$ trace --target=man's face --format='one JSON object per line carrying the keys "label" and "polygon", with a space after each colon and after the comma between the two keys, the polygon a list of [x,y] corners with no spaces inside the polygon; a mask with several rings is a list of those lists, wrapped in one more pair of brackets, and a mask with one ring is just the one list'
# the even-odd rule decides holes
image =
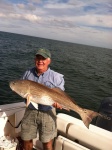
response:
{"label": "man's face", "polygon": [[44,58],[44,57],[40,55],[36,55],[35,62],[36,67],[38,71],[39,71],[39,70],[43,72],[47,70],[50,63],[51,63],[51,59],[49,58]]}

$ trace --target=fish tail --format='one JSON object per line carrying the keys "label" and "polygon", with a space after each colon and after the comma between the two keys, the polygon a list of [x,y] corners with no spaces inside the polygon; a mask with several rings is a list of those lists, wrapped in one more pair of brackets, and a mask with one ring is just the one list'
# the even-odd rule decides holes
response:
{"label": "fish tail", "polygon": [[82,117],[83,122],[87,128],[89,128],[89,124],[90,124],[93,118],[96,118],[94,117],[101,115],[99,113],[86,109],[82,109],[84,110],[80,113],[81,119]]}

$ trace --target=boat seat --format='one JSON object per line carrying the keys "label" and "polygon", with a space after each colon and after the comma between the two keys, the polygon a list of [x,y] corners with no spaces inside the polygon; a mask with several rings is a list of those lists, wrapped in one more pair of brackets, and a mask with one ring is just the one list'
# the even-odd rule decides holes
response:
{"label": "boat seat", "polygon": [[[109,149],[107,150],[112,150],[112,141],[111,143],[112,138],[107,138],[102,135],[95,133],[95,132],[88,129],[85,130],[81,127],[71,124],[69,127],[67,135],[67,138],[71,139],[72,141],[76,141],[80,143],[82,145],[89,148],[94,150],[99,149],[104,150]],[[74,135],[73,133],[74,131]]]}
{"label": "boat seat", "polygon": [[1,122],[0,129],[0,136],[7,135],[11,134],[10,135],[10,136],[15,137],[17,136],[21,129],[20,127],[18,128],[14,128],[10,125],[12,124],[13,126],[17,126],[18,124],[21,120],[24,114],[25,109],[25,105],[24,102],[19,102],[21,103],[14,103],[12,108],[12,104],[1,105],[0,108],[0,124]]}
{"label": "boat seat", "polygon": [[87,148],[78,144],[78,143],[72,141],[60,135],[55,139],[54,148],[54,150],[91,150]]}
{"label": "boat seat", "polygon": [[[60,135],[56,138],[55,137],[54,144],[54,150],[91,150],[87,148],[78,144],[78,143],[72,141]],[[42,144],[37,138],[33,140],[34,149],[37,150],[43,150]]]}
{"label": "boat seat", "polygon": [[105,150],[105,149],[112,150],[112,134],[108,131],[98,127],[91,125],[90,125],[89,129],[85,127],[82,121],[73,117],[69,116],[65,114],[59,114],[57,115],[57,119],[58,125],[57,123],[58,131],[58,135],[61,135],[67,138],[68,139],[72,140],[73,142],[75,141],[81,145],[90,149],[94,150],[98,149]]}

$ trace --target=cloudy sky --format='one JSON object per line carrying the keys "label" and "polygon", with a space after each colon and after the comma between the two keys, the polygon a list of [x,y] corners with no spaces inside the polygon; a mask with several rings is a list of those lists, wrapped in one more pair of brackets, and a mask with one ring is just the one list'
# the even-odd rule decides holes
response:
{"label": "cloudy sky", "polygon": [[4,31],[9,32],[22,34],[40,37],[51,39],[53,39],[70,42],[75,43],[84,44],[94,46],[104,47],[108,48],[112,48],[112,0],[0,0],[0,31]]}

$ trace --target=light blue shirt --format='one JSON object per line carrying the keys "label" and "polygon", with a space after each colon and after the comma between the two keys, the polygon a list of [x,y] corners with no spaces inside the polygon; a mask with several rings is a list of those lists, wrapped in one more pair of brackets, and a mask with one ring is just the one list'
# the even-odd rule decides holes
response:
{"label": "light blue shirt", "polygon": [[[45,85],[46,86],[50,88],[61,88],[59,89],[64,90],[64,82],[65,84],[64,80],[64,76],[61,74],[54,71],[49,68],[48,69],[47,71],[42,74],[38,76],[36,70],[35,66],[34,68],[32,68],[26,71],[23,76],[22,79],[34,81]],[[51,107],[53,106],[49,106],[38,104],[37,107],[38,110],[47,111],[53,108]],[[31,109],[36,109],[32,103],[30,103],[28,107]]]}

